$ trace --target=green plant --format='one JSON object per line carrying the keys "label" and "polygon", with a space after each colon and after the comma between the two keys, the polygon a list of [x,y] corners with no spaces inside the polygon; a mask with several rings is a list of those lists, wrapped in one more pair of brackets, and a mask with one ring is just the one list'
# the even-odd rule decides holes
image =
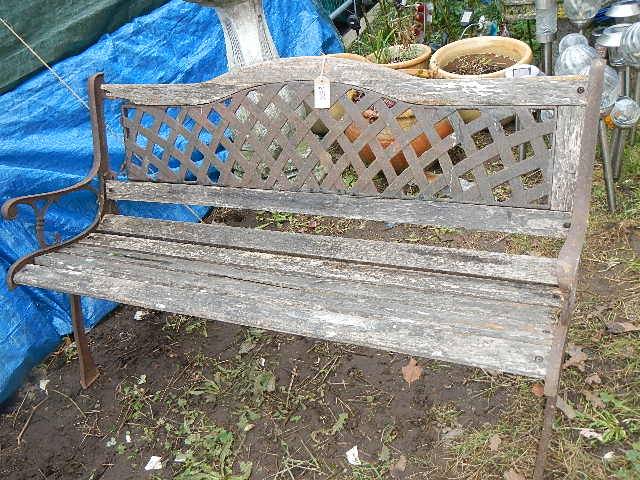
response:
{"label": "green plant", "polygon": [[616,478],[623,480],[635,480],[640,478],[640,442],[636,442],[632,444],[632,449],[625,451],[625,457],[626,465],[618,469],[615,474]]}
{"label": "green plant", "polygon": [[[349,51],[362,55],[373,54],[376,63],[388,63],[392,61],[404,60],[415,57],[415,52],[411,51],[408,47],[417,40],[413,28],[414,24],[415,8],[416,1],[412,1],[403,7],[390,0],[380,0],[378,13],[371,22],[365,15],[365,29],[352,44]],[[396,55],[390,51],[389,46],[400,45],[406,47],[399,52],[400,58],[392,58]]]}

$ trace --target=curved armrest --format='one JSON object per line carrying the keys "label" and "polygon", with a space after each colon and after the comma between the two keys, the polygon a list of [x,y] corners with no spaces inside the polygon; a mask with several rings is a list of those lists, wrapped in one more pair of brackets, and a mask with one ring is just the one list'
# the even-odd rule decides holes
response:
{"label": "curved armrest", "polygon": [[91,184],[97,173],[98,168],[94,165],[88,175],[79,182],[69,187],[49,192],[25,196],[17,197],[5,201],[0,210],[4,219],[9,220],[14,220],[18,215],[17,207],[22,204],[31,206],[37,212],[36,202],[41,201],[54,202],[63,196],[69,193],[84,189],[95,191]]}
{"label": "curved armrest", "polygon": [[[42,248],[17,260],[9,269],[7,275],[7,282],[10,288],[15,288],[13,278],[16,272],[39,256],[57,249],[81,239],[95,229],[101,219],[106,208],[113,212],[116,207],[107,202],[105,191],[105,181],[111,174],[108,165],[108,154],[106,142],[103,107],[103,95],[101,88],[104,76],[100,73],[91,77],[88,82],[90,112],[93,137],[93,164],[86,177],[69,187],[45,193],[18,197],[8,200],[2,205],[1,214],[6,220],[12,220],[17,217],[19,205],[28,205],[33,209],[36,219],[35,227],[37,240]],[[45,217],[49,207],[65,195],[81,190],[88,190],[96,193],[98,212],[94,221],[86,230],[73,238],[64,242],[57,238],[54,245],[48,244],[45,238]],[[97,178],[99,184],[97,188],[91,183]]]}

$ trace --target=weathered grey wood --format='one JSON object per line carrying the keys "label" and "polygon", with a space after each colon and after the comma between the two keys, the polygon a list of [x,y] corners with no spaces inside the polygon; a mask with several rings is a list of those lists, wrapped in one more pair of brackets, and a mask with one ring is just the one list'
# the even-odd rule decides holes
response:
{"label": "weathered grey wood", "polygon": [[252,189],[229,188],[212,186],[164,183],[108,181],[107,194],[110,199],[212,206],[298,213],[421,225],[432,225],[483,231],[494,231],[563,238],[566,234],[570,214],[565,212],[521,208],[463,204],[452,202],[373,198],[324,193],[292,192]]}
{"label": "weathered grey wood", "polygon": [[[321,72],[323,63],[325,63],[325,74],[332,81],[378,92],[389,98],[419,105],[435,105],[463,107],[517,105],[537,106],[558,105],[586,105],[586,80],[582,77],[538,77],[518,79],[476,79],[452,80],[446,79],[428,80],[415,77],[371,63],[356,63],[343,59],[315,57],[297,57],[268,62],[248,67],[220,76],[211,81],[195,84],[149,85],[125,85],[107,84],[102,87],[109,98],[123,98],[137,104],[152,105],[201,105],[222,100],[239,91],[267,84],[296,81],[313,81]],[[582,94],[577,90],[582,87]]]}
{"label": "weathered grey wood", "polygon": [[559,119],[556,133],[555,150],[552,176],[551,203],[551,210],[569,212],[572,208],[573,199],[576,186],[576,180],[580,155],[580,146],[582,141],[585,107],[558,107],[558,113]]}
{"label": "weathered grey wood", "polygon": [[262,281],[276,277],[283,283],[304,281],[319,284],[326,280],[395,287],[417,291],[424,296],[439,298],[444,294],[459,297],[477,298],[555,307],[559,305],[559,293],[557,288],[550,286],[446,274],[434,272],[426,273],[402,269],[353,263],[348,264],[322,259],[313,259],[198,245],[192,245],[186,250],[183,244],[160,240],[146,239],[100,234],[93,234],[85,241],[68,248],[69,253],[85,257],[106,256],[143,262],[148,265],[161,262],[171,269],[175,263],[191,271],[202,271],[250,281]]}
{"label": "weathered grey wood", "polygon": [[282,300],[278,298],[262,297],[259,303],[253,295],[246,296],[241,292],[228,291],[223,295],[217,295],[207,288],[180,289],[173,286],[158,285],[154,279],[134,280],[95,275],[89,276],[80,271],[63,270],[35,265],[28,265],[16,275],[16,283],[126,303],[141,307],[161,310],[317,338],[385,349],[485,368],[489,368],[539,378],[544,377],[551,345],[541,345],[509,339],[475,335],[447,324],[440,325],[440,329],[427,328],[419,322],[400,316],[344,314],[339,307],[332,310],[325,305],[310,305],[305,301]]}
{"label": "weathered grey wood", "polygon": [[435,271],[553,285],[557,285],[557,264],[555,259],[462,249],[455,249],[397,243],[261,230],[226,226],[154,220],[114,215],[106,215],[97,231],[130,236],[136,236],[241,249],[278,253],[305,257],[320,258],[428,271]]}
{"label": "weathered grey wood", "polygon": [[95,275],[139,281],[153,279],[154,284],[184,289],[207,289],[213,295],[225,296],[229,292],[252,298],[258,305],[268,299],[284,302],[294,301],[311,305],[321,305],[325,308],[345,314],[353,314],[369,317],[392,318],[399,316],[410,319],[429,329],[455,328],[467,333],[504,338],[544,345],[551,342],[551,320],[557,308],[493,300],[456,298],[443,292],[439,298],[430,298],[408,289],[360,285],[354,282],[344,282],[323,280],[314,285],[309,280],[283,284],[273,277],[259,281],[251,280],[240,280],[220,275],[168,268],[159,261],[154,265],[144,265],[139,262],[124,261],[110,257],[84,257],[58,253],[37,258],[36,264],[57,269],[79,272],[89,278]]}

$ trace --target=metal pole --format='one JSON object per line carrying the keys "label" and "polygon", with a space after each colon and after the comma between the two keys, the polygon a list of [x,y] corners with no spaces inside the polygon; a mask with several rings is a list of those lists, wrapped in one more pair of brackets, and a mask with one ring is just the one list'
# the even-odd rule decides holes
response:
{"label": "metal pole", "polygon": [[600,140],[604,174],[604,178],[607,194],[607,199],[608,207],[611,213],[615,212],[616,208],[615,194],[615,190],[609,145],[606,128],[606,124],[602,118],[599,124],[599,134]]}
{"label": "metal pole", "polygon": [[625,77],[624,84],[625,88],[624,93],[625,96],[629,96],[632,94],[630,93],[631,87],[631,68],[628,64],[625,67]]}
{"label": "metal pole", "polygon": [[553,48],[553,42],[545,42],[544,45],[544,72],[549,76],[553,75],[553,51],[552,46]]}
{"label": "metal pole", "polygon": [[[635,81],[634,94],[634,99],[636,103],[640,104],[640,69],[634,67],[636,77]],[[631,145],[635,144],[636,134],[637,125],[634,125],[631,135]]]}
{"label": "metal pole", "polygon": [[330,16],[331,20],[334,20],[348,8],[353,2],[353,0],[346,0],[332,12],[331,11]]}
{"label": "metal pole", "polygon": [[627,132],[627,128],[621,128],[617,127],[616,130],[614,140],[614,144],[612,149],[613,153],[612,162],[614,173],[614,179],[619,181],[622,171],[622,164],[624,148]]}

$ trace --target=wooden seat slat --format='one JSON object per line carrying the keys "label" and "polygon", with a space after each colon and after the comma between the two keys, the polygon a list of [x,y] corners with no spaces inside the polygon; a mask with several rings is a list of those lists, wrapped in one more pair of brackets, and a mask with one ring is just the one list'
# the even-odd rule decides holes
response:
{"label": "wooden seat slat", "polygon": [[557,285],[557,261],[551,258],[518,255],[463,249],[458,249],[327,236],[232,227],[216,224],[212,225],[158,220],[112,215],[107,215],[98,228],[99,232],[153,239],[171,240],[188,244],[187,249],[193,244],[219,246],[229,248],[268,252],[313,258],[321,258],[359,263],[390,266],[423,271],[435,271],[489,278],[494,278],[551,285]]}
{"label": "wooden seat slat", "polygon": [[275,274],[282,280],[302,278],[306,279],[313,278],[318,282],[325,280],[348,281],[384,286],[399,286],[428,295],[442,296],[443,292],[450,296],[461,295],[467,298],[481,298],[536,305],[557,306],[559,302],[559,290],[551,286],[463,276],[432,272],[427,275],[423,272],[384,266],[339,262],[322,259],[314,259],[197,245],[185,251],[183,244],[167,241],[146,239],[142,242],[137,238],[100,234],[95,234],[68,248],[68,252],[81,256],[110,255],[116,258],[130,258],[153,265],[159,256],[169,269],[175,263],[195,269],[228,276],[234,278],[259,280],[265,278],[272,278]]}
{"label": "wooden seat slat", "polygon": [[[140,267],[110,268],[108,261],[90,270],[83,266],[60,268],[53,266],[55,259],[44,256],[37,260],[48,265],[28,265],[15,276],[18,283],[75,294],[81,292],[85,295],[138,306],[317,338],[374,347],[485,368],[493,368],[537,378],[545,375],[551,347],[551,336],[521,328],[519,336],[507,317],[514,309],[513,304],[503,305],[502,310],[485,311],[485,315],[494,320],[481,328],[482,317],[475,316],[476,326],[454,321],[462,312],[408,305],[402,308],[402,302],[379,304],[342,296],[317,295],[309,291],[272,287],[259,283],[232,280],[211,282],[204,276],[155,270],[155,277]],[[538,307],[541,315],[547,307]],[[530,305],[522,308],[535,309]]]}

